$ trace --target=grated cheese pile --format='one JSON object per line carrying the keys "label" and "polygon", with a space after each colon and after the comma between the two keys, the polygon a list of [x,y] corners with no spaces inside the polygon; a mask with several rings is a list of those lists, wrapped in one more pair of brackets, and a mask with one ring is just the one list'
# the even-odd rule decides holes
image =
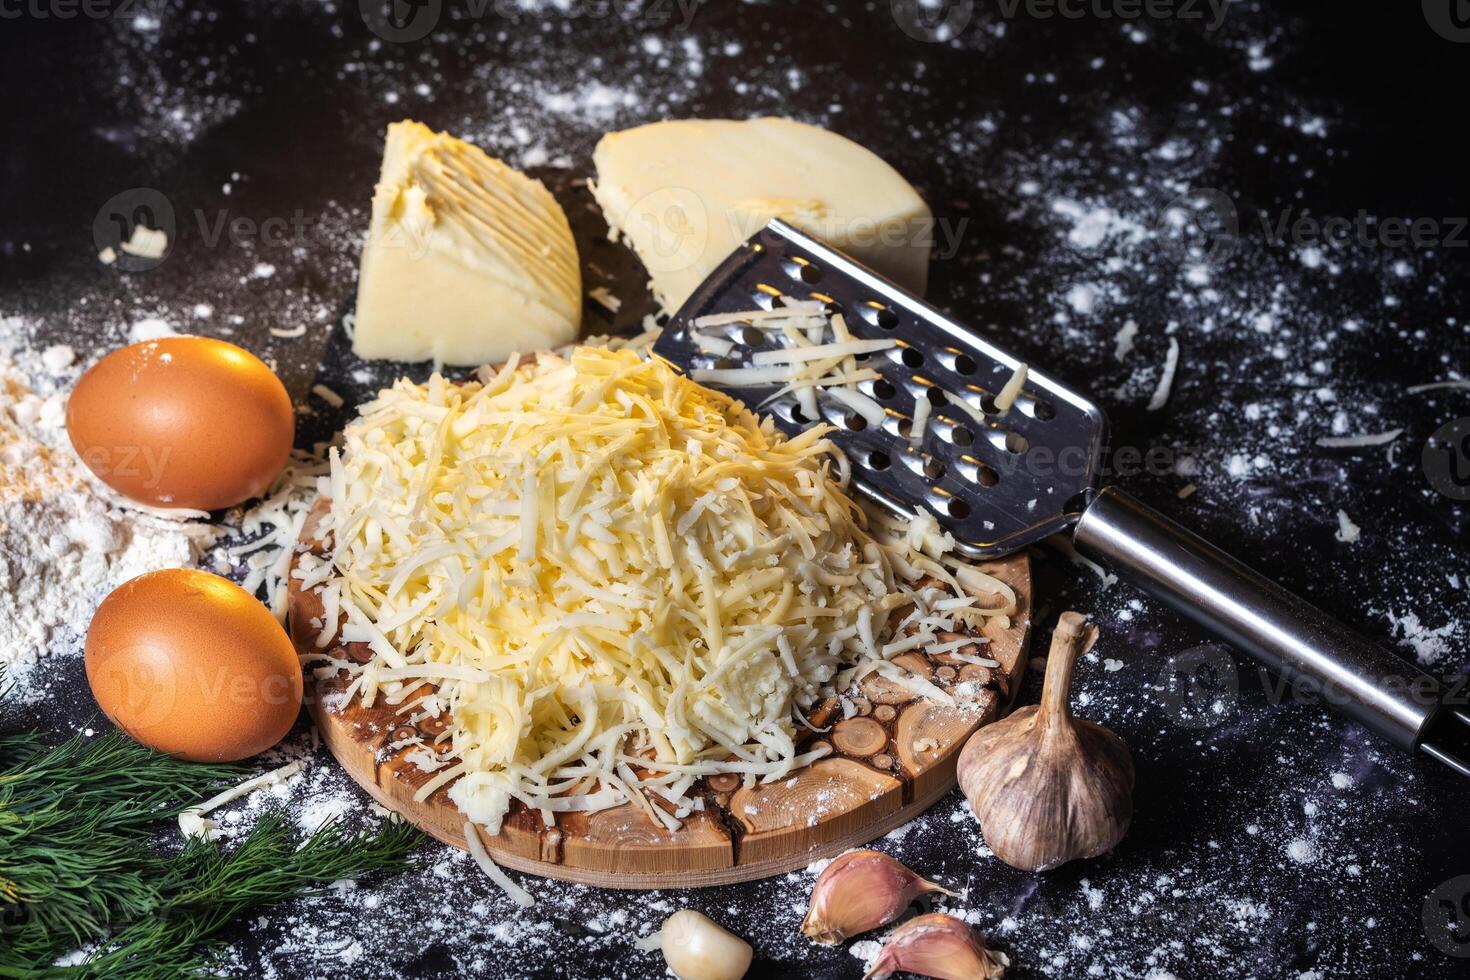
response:
{"label": "grated cheese pile", "polygon": [[412,720],[448,715],[449,723],[435,744],[414,747],[415,763],[435,775],[419,790],[421,800],[443,785],[469,819],[496,833],[513,799],[540,811],[549,825],[557,811],[599,810],[632,800],[670,829],[703,802],[688,795],[696,779],[719,772],[774,782],[826,752],[797,752],[798,712],[872,671],[950,704],[950,695],[888,661],[892,656],[940,641],[941,633],[1014,611],[1014,593],[976,568],[952,571],[937,560],[951,544],[931,519],[904,528],[866,521],[832,472],[835,456],[820,426],[789,440],[739,404],[634,351],[581,347],[524,364],[515,358],[481,383],[400,382],[363,407],[329,466],[328,562],[307,556],[294,574],[319,591],[326,610],[318,645],[327,651],[342,618],[341,641],[366,643],[374,655],[362,665],[322,655],[318,672],[352,674],[348,696],[393,704]]}

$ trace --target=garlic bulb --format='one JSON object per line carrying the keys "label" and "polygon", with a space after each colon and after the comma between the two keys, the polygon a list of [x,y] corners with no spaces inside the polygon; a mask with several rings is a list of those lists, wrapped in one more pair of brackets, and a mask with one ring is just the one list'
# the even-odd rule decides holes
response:
{"label": "garlic bulb", "polygon": [[638,940],[637,946],[645,951],[660,947],[668,966],[680,980],[738,980],[747,972],[753,956],[752,946],[692,908],[670,914],[657,932]]}
{"label": "garlic bulb", "polygon": [[1108,728],[1072,717],[1068,704],[1075,660],[1096,639],[1096,628],[1087,625],[1081,613],[1063,612],[1053,636],[1040,705],[1022,708],[1005,719],[980,729],[967,741],[958,761],[958,781],[980,823],[985,842],[1003,862],[1026,871],[1048,870],[1073,859],[1095,857],[1112,849],[1125,835],[1131,817],[1134,770],[1127,746]]}
{"label": "garlic bulb", "polygon": [[1010,961],[1005,955],[988,949],[970,927],[961,920],[948,915],[936,913],[917,917],[902,924],[892,934],[863,980],[880,980],[901,971],[942,980],[992,980],[1002,977]]}
{"label": "garlic bulb", "polygon": [[885,925],[897,919],[917,897],[930,892],[956,893],[920,877],[896,859],[877,851],[859,850],[840,855],[822,871],[815,882],[802,928],[804,934],[819,944],[836,944],[847,938]]}

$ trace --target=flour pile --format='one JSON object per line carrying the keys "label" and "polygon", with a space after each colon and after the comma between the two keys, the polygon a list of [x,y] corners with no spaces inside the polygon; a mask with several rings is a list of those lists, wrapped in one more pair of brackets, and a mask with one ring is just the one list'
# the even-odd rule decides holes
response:
{"label": "flour pile", "polygon": [[67,442],[64,425],[64,397],[56,383],[75,374],[71,349],[55,346],[38,353],[25,348],[25,323],[13,319],[0,319],[0,662],[22,702],[37,696],[28,683],[35,664],[46,652],[78,640],[100,598],[123,581],[147,571],[190,564],[213,539],[208,526],[123,510],[94,486]]}

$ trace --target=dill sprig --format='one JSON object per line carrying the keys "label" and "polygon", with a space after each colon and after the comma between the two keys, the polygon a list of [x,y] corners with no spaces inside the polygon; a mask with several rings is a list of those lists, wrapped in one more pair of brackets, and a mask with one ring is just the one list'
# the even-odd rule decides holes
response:
{"label": "dill sprig", "polygon": [[154,904],[152,879],[159,874],[164,858],[145,848],[147,824],[178,813],[186,803],[242,774],[235,766],[201,766],[156,753],[115,732],[91,739],[78,735],[51,750],[28,752],[18,764],[0,772],[0,897],[11,906],[0,966],[10,966],[13,958],[33,963],[96,938],[116,921],[146,913]]}
{"label": "dill sprig", "polygon": [[398,871],[407,866],[409,853],[422,838],[418,831],[407,823],[389,823],[372,830],[353,831],[335,819],[325,824],[298,847],[283,813],[274,810],[263,815],[234,849],[223,852],[207,841],[193,840],[178,858],[161,890],[166,898],[155,916],[136,919],[100,945],[86,962],[85,977],[126,976],[134,980],[168,980],[212,967],[213,941],[234,918],[251,909],[321,892],[334,881],[377,871]]}
{"label": "dill sprig", "polygon": [[[193,764],[148,750],[117,732],[94,738],[75,737],[50,750],[29,735],[0,736],[0,977],[137,977],[146,980],[203,974],[215,963],[221,931],[243,911],[318,892],[335,880],[403,868],[421,835],[409,825],[392,823],[361,832],[330,821],[298,847],[283,813],[267,812],[236,845],[225,850],[209,840],[191,839],[175,854],[155,846],[156,824],[244,775],[238,766]],[[87,951],[81,963],[60,967],[55,961],[76,949]]]}
{"label": "dill sprig", "polygon": [[33,753],[15,766],[0,772],[0,810],[22,813],[62,804],[70,810],[103,809],[110,811],[113,827],[148,823],[180,810],[198,794],[244,775],[243,768],[232,765],[209,765],[181,760],[150,750],[117,731],[93,738],[79,735],[44,753]]}

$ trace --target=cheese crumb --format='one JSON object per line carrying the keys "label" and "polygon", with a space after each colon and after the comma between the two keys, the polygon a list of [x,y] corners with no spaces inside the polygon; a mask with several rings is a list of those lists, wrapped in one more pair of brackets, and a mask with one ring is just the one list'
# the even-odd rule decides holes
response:
{"label": "cheese crumb", "polygon": [[120,244],[121,250],[127,254],[143,258],[158,259],[164,256],[168,247],[168,236],[164,231],[151,229],[139,223],[133,227],[129,240]]}

